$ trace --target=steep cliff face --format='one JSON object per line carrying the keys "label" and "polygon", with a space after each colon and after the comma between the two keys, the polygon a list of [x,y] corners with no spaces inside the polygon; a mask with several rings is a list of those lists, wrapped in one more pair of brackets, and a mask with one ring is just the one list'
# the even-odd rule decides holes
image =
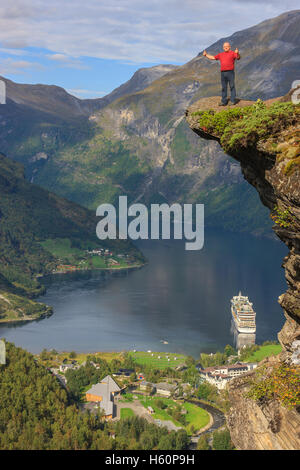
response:
{"label": "steep cliff face", "polygon": [[[237,107],[219,111],[218,104],[219,98],[213,97],[199,100],[187,110],[187,120],[191,128],[202,138],[217,140],[226,152],[240,162],[242,171],[245,178],[258,192],[262,203],[271,210],[271,215],[275,223],[273,227],[276,234],[288,247],[290,251],[284,261],[285,275],[289,287],[286,293],[280,296],[279,300],[287,320],[282,330],[279,334],[279,339],[284,349],[289,355],[285,354],[286,358],[290,357],[295,345],[295,341],[300,340],[300,213],[299,152],[300,114],[299,106],[294,106],[285,102],[289,97],[279,98],[256,104],[250,101],[241,101]],[[276,108],[280,102],[283,106]]]}
{"label": "steep cliff face", "polygon": [[[291,93],[283,97],[263,102],[241,101],[237,107],[229,107],[221,112],[218,106],[219,98],[215,97],[201,99],[192,105],[186,112],[187,120],[192,130],[201,137],[218,141],[225,152],[240,162],[244,177],[258,192],[262,203],[271,210],[271,217],[275,223],[273,229],[276,234],[289,248],[289,253],[285,258],[283,264],[288,290],[278,298],[287,322],[277,336],[284,349],[279,358],[280,364],[286,364],[298,370],[300,366],[300,178],[300,105],[293,105],[290,101]],[[233,405],[228,416],[228,423],[235,445],[241,449],[300,449],[300,416],[296,409],[290,410],[286,408],[277,400],[267,400],[263,404],[245,397],[255,373],[247,377],[233,380],[228,391]],[[276,365],[270,359],[263,366],[271,370]]]}
{"label": "steep cliff face", "polygon": [[[252,374],[248,376],[237,378],[230,383],[229,394],[232,406],[226,418],[228,428],[230,429],[231,437],[236,447],[242,450],[300,450],[300,421],[299,414],[295,408],[290,409],[281,405],[279,401],[275,399],[261,402],[257,402],[246,397],[249,390],[249,378],[251,382]],[[262,364],[267,370],[271,370],[278,365],[279,358],[274,357],[267,360]]]}

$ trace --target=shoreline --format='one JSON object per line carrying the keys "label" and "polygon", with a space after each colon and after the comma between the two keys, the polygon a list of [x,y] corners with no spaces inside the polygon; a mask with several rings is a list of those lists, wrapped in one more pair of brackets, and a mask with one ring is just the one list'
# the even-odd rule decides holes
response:
{"label": "shoreline", "polygon": [[46,312],[40,316],[36,318],[21,318],[20,320],[16,319],[8,319],[0,320],[0,329],[2,325],[3,326],[16,324],[29,323],[29,322],[42,320],[49,317],[53,315],[54,312],[52,307],[50,306],[46,306],[50,309],[52,309],[48,312]]}
{"label": "shoreline", "polygon": [[111,272],[116,271],[123,271],[133,269],[139,269],[145,266],[148,263],[142,263],[144,264],[135,265],[124,267],[115,267],[99,268],[93,267],[95,268],[81,268],[64,271],[57,271],[44,274],[39,274],[35,277],[39,279],[40,279],[48,276],[60,274],[67,274],[77,272],[85,272],[102,271],[107,272],[107,271]]}
{"label": "shoreline", "polygon": [[[125,267],[100,268],[93,268],[83,269],[81,268],[68,271],[64,271],[54,272],[43,274],[37,274],[34,278],[39,279],[45,278],[49,276],[53,276],[61,274],[64,275],[76,272],[83,272],[90,273],[94,271],[101,271],[113,273],[114,271],[118,272],[137,269],[140,269],[146,265],[146,262],[142,264]],[[47,306],[47,311],[38,317],[34,318],[7,319],[0,320],[0,329],[2,325],[3,326],[19,325],[24,324],[35,321],[44,320],[42,319],[48,318],[54,314],[53,306]],[[46,293],[47,289],[42,294],[43,297]],[[37,302],[42,304],[43,302]]]}

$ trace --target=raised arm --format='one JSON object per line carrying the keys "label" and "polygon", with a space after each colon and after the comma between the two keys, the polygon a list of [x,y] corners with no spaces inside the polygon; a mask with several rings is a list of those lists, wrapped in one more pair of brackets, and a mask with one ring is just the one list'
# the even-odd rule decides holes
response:
{"label": "raised arm", "polygon": [[237,47],[235,50],[235,52],[237,55],[237,60],[240,60],[241,57],[239,51]]}
{"label": "raised arm", "polygon": [[207,54],[206,50],[204,50],[203,55],[204,56],[211,60],[216,60],[214,56],[209,54]]}

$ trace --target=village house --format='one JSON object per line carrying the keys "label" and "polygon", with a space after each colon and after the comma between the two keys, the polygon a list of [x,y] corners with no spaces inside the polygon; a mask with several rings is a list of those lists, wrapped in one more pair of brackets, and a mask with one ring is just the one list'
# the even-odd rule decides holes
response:
{"label": "village house", "polygon": [[97,369],[100,369],[100,365],[92,361],[89,362],[90,364],[91,365]]}
{"label": "village house", "polygon": [[101,256],[104,250],[102,249],[94,249],[92,250],[87,250],[85,251],[89,254],[93,254],[96,255]]}
{"label": "village house", "polygon": [[120,265],[120,263],[116,260],[112,258],[110,259],[110,263],[116,265]]}
{"label": "village house", "polygon": [[237,363],[232,365],[226,365],[210,367],[203,369],[199,371],[200,376],[219,389],[224,389],[229,381],[236,377],[246,373],[256,368],[258,363]]}
{"label": "village house", "polygon": [[79,367],[72,363],[64,363],[60,365],[59,370],[62,372],[66,372],[67,370],[74,369],[78,368]]}
{"label": "village house", "polygon": [[174,393],[178,387],[177,385],[165,383],[163,382],[164,383],[159,383],[155,385],[156,389],[156,393],[163,396],[168,397],[170,397],[172,393]]}
{"label": "village house", "polygon": [[92,386],[86,393],[86,400],[90,402],[96,402],[100,408],[104,413],[105,419],[112,419],[114,416],[114,396],[120,392],[120,388],[111,376],[106,376],[102,381]]}
{"label": "village house", "polygon": [[141,381],[143,382],[140,382],[140,389],[141,391],[145,391],[149,393],[150,394],[154,392],[155,390],[155,385],[153,383],[145,381]]}

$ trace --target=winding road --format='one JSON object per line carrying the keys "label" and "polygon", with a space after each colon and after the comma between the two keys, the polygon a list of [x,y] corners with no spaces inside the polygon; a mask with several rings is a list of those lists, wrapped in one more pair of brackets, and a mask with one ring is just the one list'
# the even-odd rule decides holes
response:
{"label": "winding road", "polygon": [[200,430],[197,436],[192,436],[191,439],[191,443],[189,447],[191,449],[196,449],[198,441],[201,435],[207,433],[213,432],[221,427],[225,424],[225,416],[223,412],[208,404],[197,401],[190,400],[186,400],[186,401],[202,408],[206,410],[212,416],[213,420],[213,424],[208,428],[203,431]]}

